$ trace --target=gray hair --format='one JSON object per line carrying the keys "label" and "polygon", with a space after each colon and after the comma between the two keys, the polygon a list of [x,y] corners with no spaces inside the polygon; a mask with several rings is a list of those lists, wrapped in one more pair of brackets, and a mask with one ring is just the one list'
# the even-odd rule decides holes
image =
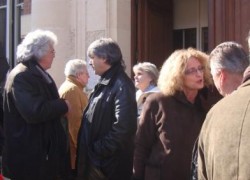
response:
{"label": "gray hair", "polygon": [[85,60],[77,59],[71,59],[73,60],[69,60],[66,64],[65,68],[64,73],[66,77],[71,75],[73,76],[77,76],[78,73],[82,73],[83,72],[83,68],[86,67],[86,62]]}
{"label": "gray hair", "polygon": [[110,38],[101,38],[97,40],[96,40],[89,45],[87,52],[88,57],[92,58],[94,56],[105,59],[109,65],[113,66],[114,65],[119,64],[123,66],[125,68],[124,60],[123,59],[121,50],[119,46],[115,41]]}
{"label": "gray hair", "polygon": [[245,51],[241,45],[235,42],[229,41],[231,42],[225,42],[218,45],[211,53],[209,57],[211,69],[214,73],[218,73],[219,68],[220,69],[224,69],[233,73],[239,74],[243,74],[245,70],[249,65],[249,61],[247,53]]}
{"label": "gray hair", "polygon": [[53,32],[45,30],[36,30],[27,34],[21,43],[21,44],[18,45],[17,50],[16,56],[17,58],[17,62],[22,62],[27,61],[33,58],[34,58],[38,61],[45,55],[47,54],[50,49],[51,45],[53,48],[56,43],[57,45],[57,37]]}
{"label": "gray hair", "polygon": [[159,72],[156,66],[156,65],[153,64],[149,62],[141,62],[143,63],[139,63],[135,65],[134,64],[133,71],[140,70],[147,73],[152,79],[152,80],[151,84],[153,85],[157,85],[158,75],[159,77]]}

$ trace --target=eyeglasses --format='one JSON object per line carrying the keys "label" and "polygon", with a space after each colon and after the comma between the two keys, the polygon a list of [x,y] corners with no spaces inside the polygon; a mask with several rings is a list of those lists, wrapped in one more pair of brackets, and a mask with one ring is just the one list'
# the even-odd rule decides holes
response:
{"label": "eyeglasses", "polygon": [[194,68],[186,69],[184,73],[186,75],[195,75],[199,73],[197,72],[202,73],[204,72],[204,67],[202,66],[197,67],[199,68]]}
{"label": "eyeglasses", "polygon": [[49,52],[49,53],[54,54],[55,54],[55,50],[53,49],[52,48]]}
{"label": "eyeglasses", "polygon": [[88,76],[89,76],[89,73],[87,72],[81,72],[77,74],[79,75],[83,75],[84,74]]}

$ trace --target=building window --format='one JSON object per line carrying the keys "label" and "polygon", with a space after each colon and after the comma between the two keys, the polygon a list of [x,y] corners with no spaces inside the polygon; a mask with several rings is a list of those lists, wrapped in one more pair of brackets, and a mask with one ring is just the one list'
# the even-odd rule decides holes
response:
{"label": "building window", "polygon": [[6,0],[0,0],[0,25],[1,23],[0,30],[0,57],[6,57],[6,6],[7,8],[6,4]]}
{"label": "building window", "polygon": [[189,28],[191,29],[186,29],[174,30],[174,39],[173,37],[174,41],[173,43],[174,45],[174,49],[178,49],[187,48],[191,47],[196,48],[196,28]]}
{"label": "building window", "polygon": [[201,34],[202,32],[201,37],[202,35],[201,39],[202,43],[201,41],[202,49],[204,52],[208,52],[208,27],[204,27],[203,26],[202,30]]}
{"label": "building window", "polygon": [[[0,25],[1,23],[0,30],[0,56],[5,57],[6,57],[11,67],[15,67],[15,54],[17,46],[21,41],[21,16],[24,14],[23,11],[24,0],[0,0]],[[29,0],[25,0],[30,2],[32,2]]]}
{"label": "building window", "polygon": [[6,6],[6,0],[0,0],[0,6]]}
{"label": "building window", "polygon": [[[189,47],[200,49],[204,52],[207,52],[208,50],[208,27],[202,27],[201,30],[200,46],[197,45],[197,28],[182,29],[174,30],[173,34],[174,38],[173,37],[174,41],[173,43],[174,49],[190,48]],[[198,48],[199,47],[201,48]]]}
{"label": "building window", "polygon": [[15,39],[14,46],[16,50],[17,45],[20,44],[21,40],[21,15],[25,14],[24,13],[24,7],[23,9],[24,5],[23,0],[17,0],[17,2],[15,6],[15,10],[14,12],[15,16],[14,19],[15,25],[14,30],[15,32],[14,36],[15,34]]}

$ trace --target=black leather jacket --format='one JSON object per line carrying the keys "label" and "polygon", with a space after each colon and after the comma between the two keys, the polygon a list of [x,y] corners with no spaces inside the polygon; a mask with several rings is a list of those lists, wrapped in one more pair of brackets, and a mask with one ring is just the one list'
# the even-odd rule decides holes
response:
{"label": "black leather jacket", "polygon": [[109,179],[128,179],[132,174],[132,168],[134,144],[134,137],[137,125],[137,107],[135,97],[135,88],[133,83],[125,73],[121,66],[118,65],[110,69],[102,76],[100,81],[96,86],[90,97],[89,103],[84,112],[82,125],[81,126],[78,141],[78,153],[77,160],[78,178],[85,175],[83,174],[88,171],[88,165],[91,164],[96,168],[97,168]]}

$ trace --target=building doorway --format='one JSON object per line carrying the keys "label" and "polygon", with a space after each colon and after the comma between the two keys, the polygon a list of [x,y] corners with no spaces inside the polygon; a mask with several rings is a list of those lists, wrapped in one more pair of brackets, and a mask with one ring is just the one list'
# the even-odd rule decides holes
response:
{"label": "building doorway", "polygon": [[159,69],[165,60],[175,49],[177,49],[192,47],[199,49],[205,52],[208,52],[208,4],[207,0],[132,0],[132,50],[131,48],[132,56],[132,64],[136,64],[138,62],[149,61],[156,64]]}

